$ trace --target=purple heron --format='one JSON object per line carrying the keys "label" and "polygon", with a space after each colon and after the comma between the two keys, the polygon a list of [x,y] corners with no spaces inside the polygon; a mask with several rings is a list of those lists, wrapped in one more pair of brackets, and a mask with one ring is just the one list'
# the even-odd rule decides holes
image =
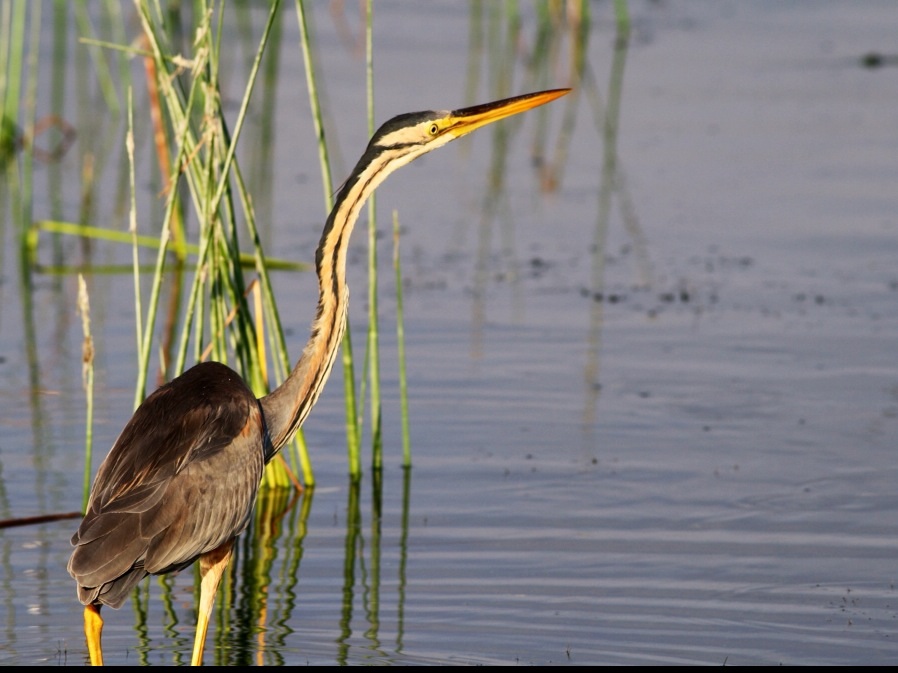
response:
{"label": "purple heron", "polygon": [[146,576],[180,571],[198,560],[202,584],[191,664],[201,665],[211,609],[235,540],[248,526],[265,466],[292,438],[312,409],[329,375],[345,329],[348,303],[346,268],[348,241],[363,204],[390,173],[420,156],[489,123],[540,106],[568,93],[570,89],[557,89],[524,95],[453,111],[430,111],[402,114],[384,123],[371,139],[363,155],[339,191],[316,250],[319,297],[310,336],[294,368],[282,384],[267,396],[258,399],[238,374],[222,363],[202,362],[153,392],[135,411],[97,471],[84,517],[71,542],[74,548],[67,569],[77,583],[77,596],[84,606],[84,627],[91,664],[102,665],[102,606],[120,608],[132,590]]}

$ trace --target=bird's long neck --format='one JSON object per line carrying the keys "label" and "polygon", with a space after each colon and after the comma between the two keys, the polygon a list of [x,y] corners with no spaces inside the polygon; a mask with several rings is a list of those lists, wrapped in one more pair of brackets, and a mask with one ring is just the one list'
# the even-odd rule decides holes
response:
{"label": "bird's long neck", "polygon": [[341,188],[323,231],[316,254],[316,264],[319,286],[319,299],[310,337],[297,363],[285,381],[271,393],[260,400],[272,445],[272,456],[291,440],[315,404],[329,376],[345,330],[349,295],[346,279],[346,262],[349,239],[362,207],[367,199],[386,176],[406,161],[397,161],[386,148],[370,146],[347,181]]}

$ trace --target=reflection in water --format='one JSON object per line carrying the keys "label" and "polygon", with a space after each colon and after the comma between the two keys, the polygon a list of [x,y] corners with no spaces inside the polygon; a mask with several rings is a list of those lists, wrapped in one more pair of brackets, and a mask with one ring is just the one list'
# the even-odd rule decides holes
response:
{"label": "reflection in water", "polygon": [[[589,433],[595,430],[598,399],[601,391],[600,368],[602,320],[606,296],[604,283],[605,261],[607,256],[606,243],[611,213],[612,197],[616,196],[621,208],[623,222],[636,254],[640,284],[648,285],[652,282],[646,241],[625,186],[617,148],[617,142],[624,71],[630,35],[628,22],[619,25],[614,44],[605,115],[600,114],[601,106],[596,99],[597,125],[601,130],[603,141],[603,157],[598,196],[598,212],[592,250],[592,271],[589,289],[590,319],[587,343],[587,359],[584,371],[586,401],[583,416],[583,427]],[[593,447],[595,443],[587,441],[588,446]]]}
{"label": "reflection in water", "polygon": [[[383,477],[382,470],[376,470],[371,473],[372,485],[371,510],[370,555],[369,569],[365,576],[365,584],[366,588],[364,596],[365,614],[369,626],[365,633],[365,637],[370,643],[370,647],[375,653],[380,651],[379,631],[380,623],[379,611],[380,607],[381,545],[381,528],[383,509]],[[364,568],[364,555],[361,555],[362,563]]]}
{"label": "reflection in water", "polygon": [[[534,90],[562,86],[573,89],[564,102],[565,109],[554,151],[548,148],[550,110],[536,110],[530,158],[533,166],[539,171],[541,190],[551,193],[558,188],[576,120],[577,100],[584,67],[589,31],[589,13],[578,3],[538,4],[533,36],[529,40],[522,34],[524,26],[517,16],[508,16],[493,3],[473,3],[470,18],[467,81],[468,98],[475,98],[480,72],[484,69],[491,74],[489,86],[491,98],[501,98],[510,95],[509,86],[515,79],[521,43],[530,44],[522,90]],[[491,158],[482,201],[478,206],[479,218],[477,229],[476,258],[473,278],[471,356],[474,360],[482,358],[483,327],[486,317],[486,289],[491,280],[500,276],[518,293],[521,289],[517,271],[522,264],[516,257],[516,236],[513,210],[505,192],[505,179],[510,148],[523,119],[512,119],[492,130]],[[494,249],[494,223],[500,222],[498,250]],[[568,43],[571,58],[565,63],[563,48]],[[559,81],[557,72],[567,72],[567,82]],[[482,65],[477,62],[478,57],[487,61]]]}
{"label": "reflection in water", "polygon": [[293,503],[288,510],[290,517],[288,523],[285,544],[287,551],[283,565],[283,577],[292,579],[272,593],[277,608],[271,620],[270,634],[268,647],[278,651],[286,645],[287,639],[292,632],[289,626],[289,619],[297,606],[297,593],[296,588],[299,578],[299,570],[304,550],[304,542],[308,528],[307,524],[313,500],[314,491],[306,491],[302,496],[298,503]]}
{"label": "reflection in water", "polygon": [[[210,628],[210,652],[214,665],[283,665],[282,651],[291,632],[289,624],[296,606],[296,589],[313,492],[299,493],[291,488],[262,488],[259,493],[254,518],[247,532],[237,540],[231,565],[223,580],[215,608],[214,628]],[[161,645],[153,642],[148,623],[152,606],[151,587],[155,582],[160,588],[163,613],[163,645],[171,654],[173,665],[185,665],[189,663],[200,583],[194,582],[193,599],[188,603],[177,598],[178,586],[174,574],[146,579],[134,593],[131,604],[138,645],[135,649],[141,664],[151,664],[151,656]],[[195,567],[185,571],[198,578],[198,571]]]}
{"label": "reflection in water", "polygon": [[339,636],[337,640],[337,664],[347,664],[347,657],[350,645],[349,641],[352,635],[352,614],[354,602],[356,551],[360,543],[361,529],[360,492],[360,482],[356,480],[350,480],[347,496],[346,531],[344,540],[343,579],[342,598]]}
{"label": "reflection in water", "polygon": [[[238,618],[233,625],[229,624],[223,607],[220,612],[222,618],[214,637],[223,643],[230,642],[232,657],[221,664],[242,665],[283,665],[278,648],[282,645],[284,630],[272,625],[284,625],[290,617],[295,606],[295,586],[298,580],[299,559],[301,559],[307,519],[312,500],[312,492],[301,494],[293,489],[279,488],[266,488],[261,490],[256,506],[253,534],[239,541],[241,554],[246,560],[240,565],[235,575],[241,578],[238,600],[232,608]],[[295,571],[281,574],[279,581],[273,582],[272,573],[276,559],[280,553],[286,554],[280,565]],[[291,513],[299,515],[299,519],[293,519],[288,526],[290,545],[284,539],[284,518]],[[223,655],[229,648],[223,647],[218,651]],[[228,595],[233,595],[230,586],[225,588]],[[270,634],[272,642],[266,642]],[[254,651],[256,660],[251,660]]]}
{"label": "reflection in water", "polygon": [[[11,121],[6,116],[0,117],[0,167],[13,160],[15,152],[28,151],[35,158],[45,163],[50,164],[59,162],[65,155],[74,142],[76,135],[75,129],[63,118],[57,115],[49,115],[38,120],[34,125],[31,136],[27,136]],[[41,135],[49,136],[51,145],[45,148],[38,143]]]}
{"label": "reflection in water", "polygon": [[411,468],[403,468],[403,477],[402,506],[400,522],[398,577],[397,606],[397,619],[396,652],[401,653],[404,649],[404,611],[406,599],[408,548],[409,517],[411,480]]}
{"label": "reflection in water", "polygon": [[[217,596],[207,649],[211,665],[285,665],[284,652],[295,648],[297,609],[303,607],[297,598],[308,523],[314,499],[314,490],[299,492],[291,488],[263,488],[259,493],[256,512],[248,530],[238,539],[231,562]],[[398,536],[398,568],[396,604],[389,607],[397,616],[395,646],[385,648],[381,636],[382,537],[383,489],[381,472],[372,473],[369,534],[365,535],[361,480],[347,479],[346,523],[343,548],[342,599],[335,631],[335,662],[345,665],[361,657],[381,662],[403,649],[411,470],[403,469],[402,506]],[[129,606],[133,618],[134,652],[140,665],[158,664],[165,658],[170,665],[189,665],[199,592],[198,570],[194,567],[184,570],[196,579],[187,597],[185,582],[175,574],[148,578],[134,591]],[[370,651],[360,656],[359,648]],[[154,612],[161,605],[161,616]],[[158,633],[155,624],[162,624]]]}

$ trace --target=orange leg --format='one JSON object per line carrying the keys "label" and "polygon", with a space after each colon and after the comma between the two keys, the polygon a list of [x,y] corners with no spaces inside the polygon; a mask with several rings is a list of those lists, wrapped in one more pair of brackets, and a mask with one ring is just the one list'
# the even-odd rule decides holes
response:
{"label": "orange leg", "polygon": [[204,555],[199,559],[201,580],[201,589],[199,610],[191,665],[195,666],[202,665],[203,655],[206,635],[214,601],[222,576],[228,565],[231,555],[233,541],[229,541],[215,550]]}
{"label": "orange leg", "polygon": [[93,666],[103,666],[103,661],[101,642],[103,620],[100,614],[101,605],[88,604],[85,608],[84,613],[84,628],[91,664]]}

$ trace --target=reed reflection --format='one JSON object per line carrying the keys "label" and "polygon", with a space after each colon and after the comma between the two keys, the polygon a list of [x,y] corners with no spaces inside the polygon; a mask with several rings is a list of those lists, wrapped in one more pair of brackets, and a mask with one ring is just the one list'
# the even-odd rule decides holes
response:
{"label": "reed reflection", "polygon": [[[583,86],[594,92],[593,103],[596,125],[603,139],[603,157],[599,180],[597,217],[593,236],[591,274],[587,295],[590,301],[590,316],[587,340],[587,357],[584,369],[585,397],[583,424],[587,437],[587,451],[594,448],[591,436],[596,426],[597,408],[601,390],[600,371],[601,337],[604,306],[609,299],[605,287],[605,264],[608,254],[606,244],[612,211],[612,203],[615,199],[619,207],[623,225],[629,237],[636,264],[637,286],[648,287],[653,282],[647,242],[627,187],[617,147],[625,66],[629,46],[630,26],[627,16],[619,14],[607,90],[607,105],[602,109],[597,83],[591,78]],[[616,8],[625,7],[625,3],[617,3]]]}
{"label": "reed reflection", "polygon": [[[235,549],[231,566],[223,579],[215,611],[215,625],[211,635],[213,665],[284,665],[283,649],[289,646],[288,638],[293,632],[290,626],[297,604],[297,585],[313,497],[312,491],[298,492],[293,488],[268,488],[260,489],[253,521]],[[199,583],[194,581],[192,600],[179,599],[179,583],[172,574],[147,579],[134,594],[131,602],[138,645],[135,649],[140,665],[155,663],[162,649],[170,652],[172,665],[189,665],[195,620],[195,607]],[[150,595],[154,584],[160,588],[162,611],[162,642],[155,643],[151,633],[154,618],[150,613],[153,603]],[[198,571],[186,571],[195,577]]]}
{"label": "reed reflection", "polygon": [[[534,166],[541,194],[549,194],[558,189],[576,121],[578,87],[585,65],[590,23],[587,3],[580,2],[558,3],[539,3],[535,4],[536,22],[525,24],[517,13],[500,11],[494,3],[475,2],[471,4],[466,88],[470,99],[476,97],[482,71],[489,73],[488,87],[492,96],[498,98],[508,95],[509,83],[523,79],[523,89],[544,87],[547,82],[558,82],[558,72],[568,73],[564,86],[573,89],[562,104],[566,107],[552,147],[550,127],[556,118],[551,109],[537,110],[530,145],[530,162]],[[486,316],[486,286],[497,277],[511,285],[515,311],[523,304],[523,289],[517,281],[523,264],[518,257],[513,209],[505,188],[509,153],[523,120],[513,119],[506,124],[493,130],[490,162],[478,211],[473,286],[471,356],[475,359],[482,357],[483,328]],[[519,58],[522,43],[527,46],[527,59]],[[461,228],[459,240],[467,233]],[[532,27],[532,35],[523,32]]]}
{"label": "reed reflection", "polygon": [[[369,537],[365,539],[364,514],[361,505],[361,480],[348,480],[346,530],[344,540],[344,553],[342,595],[338,633],[336,663],[347,664],[360,658],[373,661],[389,661],[391,654],[402,653],[405,632],[404,617],[407,581],[410,490],[411,486],[411,469],[403,468],[402,473],[402,490],[398,537],[398,568],[396,602],[395,608],[390,601],[389,606],[397,614],[395,644],[392,649],[385,645],[382,630],[394,626],[382,623],[381,611],[384,606],[382,567],[383,554],[391,555],[394,550],[383,548],[383,500],[384,496],[383,473],[379,470],[371,470],[371,504],[369,514]],[[356,609],[357,604],[361,606],[360,614]]]}

